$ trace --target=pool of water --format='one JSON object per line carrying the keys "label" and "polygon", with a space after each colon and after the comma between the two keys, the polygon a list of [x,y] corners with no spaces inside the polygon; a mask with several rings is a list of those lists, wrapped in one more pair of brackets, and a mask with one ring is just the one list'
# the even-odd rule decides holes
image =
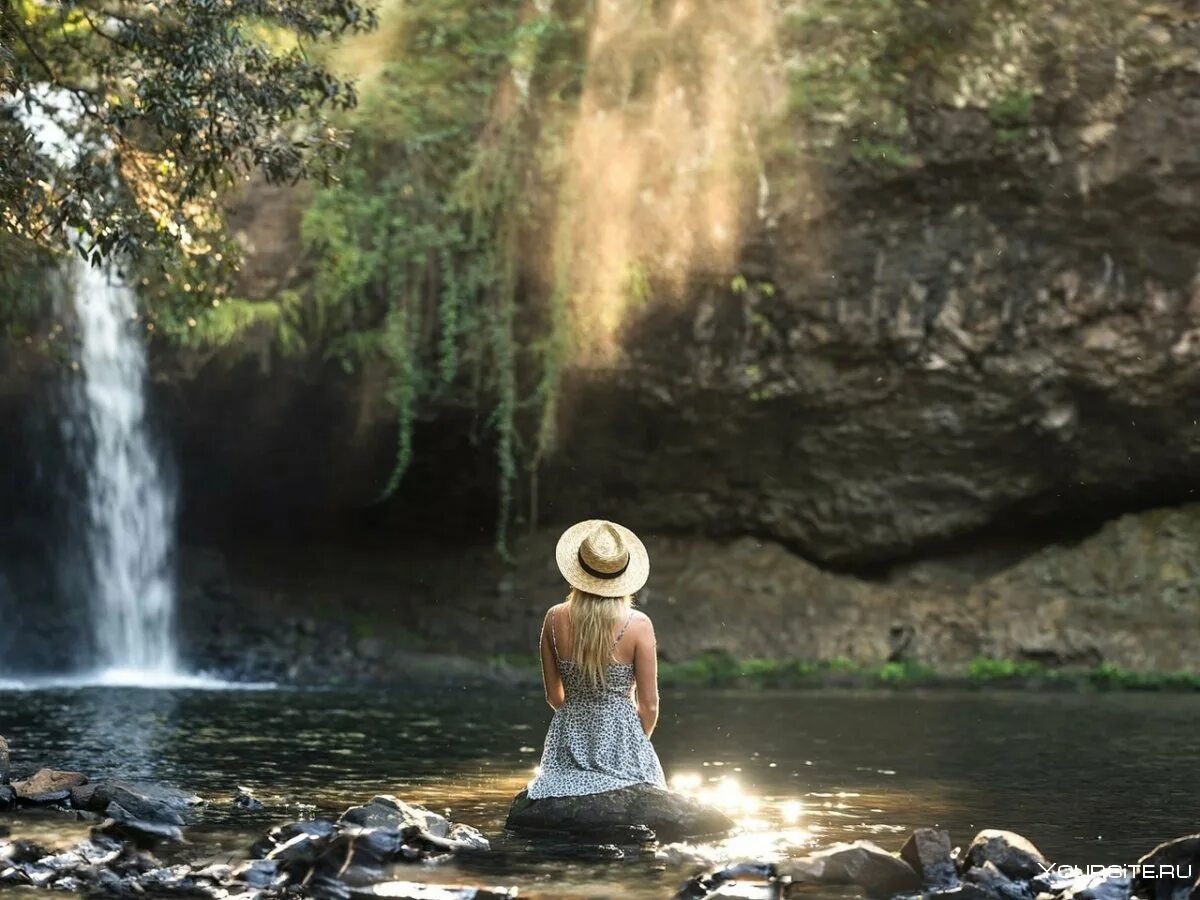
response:
{"label": "pool of water", "polygon": [[[982,827],[1008,827],[1026,835],[1056,861],[1075,865],[1130,863],[1160,840],[1197,830],[1200,784],[1189,776],[1191,756],[1200,740],[1200,697],[1184,695],[1094,695],[982,693],[738,692],[670,691],[654,741],[670,780],[728,810],[742,826],[735,836],[694,849],[718,859],[781,859],[833,841],[866,838],[896,850],[911,827],[945,826],[960,845]],[[0,692],[0,733],[8,736],[17,770],[47,765],[90,773],[171,782],[211,801],[191,835],[190,855],[234,856],[271,823],[316,815],[332,815],[377,793],[393,793],[480,828],[494,843],[488,862],[405,870],[411,880],[516,885],[525,897],[668,897],[695,868],[632,850],[620,861],[582,861],[502,833],[507,803],[533,773],[550,712],[538,693],[509,690],[216,691],[195,689],[147,690],[109,687]],[[14,833],[66,839],[83,827],[60,815],[4,819]],[[251,788],[268,806],[264,813],[244,814],[229,803],[239,784]]]}

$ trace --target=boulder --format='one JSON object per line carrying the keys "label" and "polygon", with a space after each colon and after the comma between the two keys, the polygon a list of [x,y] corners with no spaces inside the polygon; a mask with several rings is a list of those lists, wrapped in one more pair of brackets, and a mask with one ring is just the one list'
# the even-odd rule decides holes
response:
{"label": "boulder", "polygon": [[448,836],[450,840],[456,844],[458,849],[485,851],[490,850],[490,843],[478,830],[466,824],[458,823],[451,826]]}
{"label": "boulder", "polygon": [[391,795],[378,795],[365,805],[352,807],[344,812],[339,822],[367,828],[376,828],[381,827],[399,829],[413,825],[437,837],[448,837],[450,832],[450,823],[446,818],[423,807],[407,803]]}
{"label": "boulder", "polygon": [[794,882],[829,885],[854,885],[860,887],[871,897],[886,897],[901,893],[915,891],[921,886],[921,878],[908,863],[870,841],[861,840],[850,843],[841,843],[801,858],[779,864],[779,874],[790,876]]}
{"label": "boulder", "polygon": [[985,895],[993,900],[1033,900],[1034,894],[1028,883],[1010,878],[988,859],[981,864],[965,871],[963,877],[968,887],[979,888]]}
{"label": "boulder", "polygon": [[959,883],[949,833],[943,830],[930,828],[917,828],[909,837],[900,850],[900,857],[919,874],[927,887],[939,890],[955,888]]}
{"label": "boulder", "polygon": [[531,800],[523,790],[512,800],[505,827],[515,831],[593,835],[618,831],[628,832],[629,828],[650,829],[660,840],[669,841],[728,832],[734,824],[724,813],[677,793],[644,785],[582,796],[546,798]]}
{"label": "boulder", "polygon": [[980,867],[989,862],[1010,879],[1028,880],[1043,872],[1050,864],[1041,852],[1028,840],[1016,833],[997,829],[988,829],[979,832],[972,841],[964,857],[964,870]]}
{"label": "boulder", "polygon": [[106,814],[111,818],[108,807],[115,803],[133,819],[142,822],[179,826],[186,824],[185,813],[202,802],[199,797],[170,787],[114,780],[97,783],[94,791],[86,798],[86,810]]}
{"label": "boulder", "polygon": [[1180,837],[1160,844],[1139,859],[1136,877],[1131,885],[1133,892],[1141,896],[1150,896],[1157,900],[1185,900],[1190,897],[1200,897],[1200,890],[1197,886],[1200,869],[1200,833]]}
{"label": "boulder", "polygon": [[81,773],[61,771],[43,768],[27,779],[12,784],[18,799],[26,803],[41,804],[60,803],[69,799],[71,789],[88,783],[87,777]]}
{"label": "boulder", "polygon": [[159,820],[145,820],[113,801],[106,809],[107,820],[93,830],[93,834],[128,841],[140,847],[151,847],[162,841],[182,842],[182,833],[177,824]]}
{"label": "boulder", "polygon": [[9,780],[10,766],[10,758],[9,745],[4,737],[0,734],[0,785],[7,784]]}

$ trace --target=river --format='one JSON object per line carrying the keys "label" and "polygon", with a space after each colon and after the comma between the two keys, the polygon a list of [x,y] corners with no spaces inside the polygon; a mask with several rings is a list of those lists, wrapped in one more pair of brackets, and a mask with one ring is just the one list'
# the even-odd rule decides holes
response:
{"label": "river", "polygon": [[[739,692],[675,689],[663,697],[663,718],[654,739],[669,779],[726,807],[743,826],[739,834],[701,850],[730,859],[775,859],[839,840],[868,838],[895,850],[915,825],[941,825],[962,845],[982,827],[1004,827],[1024,833],[1057,862],[1079,865],[1130,863],[1159,841],[1196,830],[1200,791],[1188,761],[1200,739],[1200,696],[1179,695],[922,692]],[[523,897],[667,898],[694,868],[665,865],[649,851],[630,850],[620,862],[571,859],[502,832],[507,802],[533,773],[549,713],[539,695],[519,690],[158,690],[84,688],[0,692],[0,732],[9,738],[16,770],[49,765],[88,773],[168,781],[210,800],[199,824],[190,830],[188,855],[234,856],[271,823],[340,811],[377,793],[391,793],[480,828],[494,843],[489,861],[404,871],[411,880],[517,885]],[[87,826],[62,816],[26,816],[9,823],[14,833],[66,838]],[[243,813],[229,802],[239,784],[253,789],[267,807],[263,813]]]}

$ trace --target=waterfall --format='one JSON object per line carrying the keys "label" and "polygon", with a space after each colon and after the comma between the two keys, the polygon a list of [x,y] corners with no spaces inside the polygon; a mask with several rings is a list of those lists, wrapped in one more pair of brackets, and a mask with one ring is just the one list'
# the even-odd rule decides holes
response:
{"label": "waterfall", "polygon": [[148,434],[146,415],[146,351],[136,323],[135,295],[110,266],[95,267],[75,260],[70,280],[70,298],[78,324],[80,377],[71,394],[68,431],[80,437],[73,442],[86,493],[83,521],[84,581],[92,611],[102,681],[140,684],[168,679],[175,671],[173,555],[176,499]]}

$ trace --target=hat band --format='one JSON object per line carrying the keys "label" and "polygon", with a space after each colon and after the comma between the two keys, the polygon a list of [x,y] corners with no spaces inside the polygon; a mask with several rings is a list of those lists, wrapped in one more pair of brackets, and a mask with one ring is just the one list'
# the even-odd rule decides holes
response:
{"label": "hat band", "polygon": [[631,561],[631,555],[627,553],[625,564],[619,570],[609,573],[599,571],[590,566],[583,557],[582,552],[582,547],[577,553],[578,561],[583,570],[588,574],[596,578],[603,579],[614,579],[619,577],[625,573]]}

